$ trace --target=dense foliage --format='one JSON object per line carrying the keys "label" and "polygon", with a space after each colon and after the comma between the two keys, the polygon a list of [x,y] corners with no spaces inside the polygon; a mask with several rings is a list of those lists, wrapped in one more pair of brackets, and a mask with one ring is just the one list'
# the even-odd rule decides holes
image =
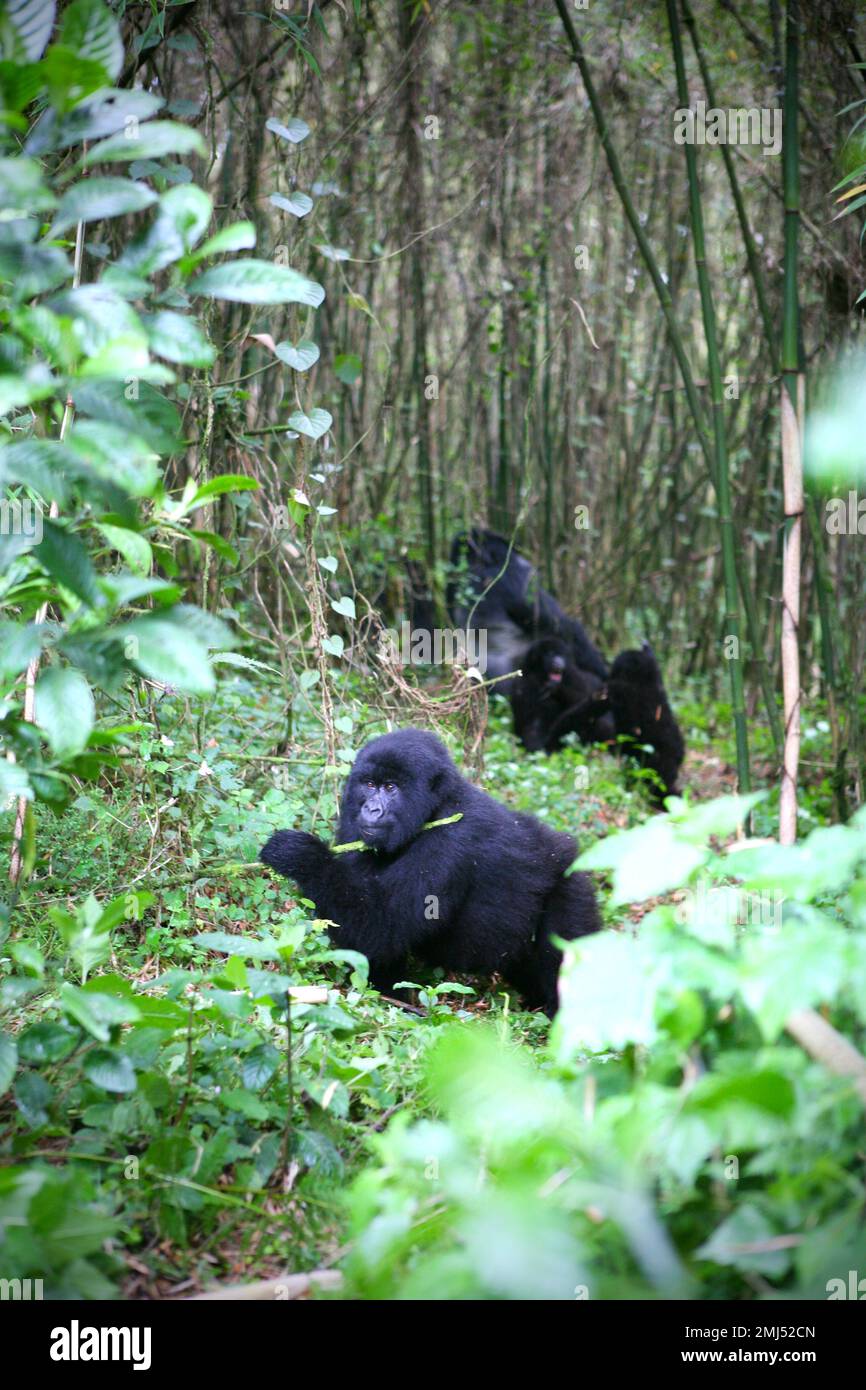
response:
{"label": "dense foliage", "polygon": [[[802,841],[775,844],[777,748],[756,671],[775,668],[780,516],[775,382],[724,191],[706,191],[707,223],[722,282],[720,334],[743,389],[730,399],[734,532],[759,617],[747,667],[755,795],[735,796],[733,735],[718,649],[725,618],[716,513],[704,455],[680,403],[648,278],[614,208],[550,5],[314,6],[266,15],[206,7],[0,0],[0,845],[12,874],[0,911],[0,1260],[3,1278],[42,1278],[51,1297],[161,1296],[177,1288],[339,1266],[347,1294],[364,1298],[826,1297],[828,1281],[864,1267],[862,1131],[866,1034],[866,816],[862,802],[862,553],[855,534],[811,530],[804,577]],[[612,929],[567,946],[557,1022],[520,1010],[504,988],[428,973],[407,1010],[369,990],[365,957],[335,948],[309,905],[255,862],[271,831],[295,825],[329,836],[342,777],[362,743],[394,722],[434,724],[491,794],[577,836]],[[374,660],[372,607],[401,616],[404,558],[424,556],[439,600],[450,529],[483,516],[521,537],[606,651],[653,635],[688,744],[687,793],[660,816],[613,755],[569,742],[551,757],[523,752],[495,706],[481,754],[477,695],[424,674],[395,680]],[[688,270],[686,192],[666,126],[673,89],[660,10],[587,17],[603,94],[687,335],[698,296]],[[810,418],[808,469],[815,507],[862,484],[862,376],[839,375]],[[832,355],[846,337],[838,304],[862,269],[851,217],[828,252],[822,232],[804,272],[805,330]],[[761,102],[780,40],[726,9],[709,57]],[[804,120],[819,153],[833,150],[835,45],[806,17],[813,54]],[[847,1072],[806,1047],[796,1019],[813,1008],[850,1055]],[[746,198],[757,225],[775,205],[762,171],[750,171]],[[809,164],[804,188],[825,210],[836,175],[829,154],[822,177]],[[774,304],[778,251],[767,234],[760,254]],[[595,518],[588,540],[574,525],[579,505]]]}

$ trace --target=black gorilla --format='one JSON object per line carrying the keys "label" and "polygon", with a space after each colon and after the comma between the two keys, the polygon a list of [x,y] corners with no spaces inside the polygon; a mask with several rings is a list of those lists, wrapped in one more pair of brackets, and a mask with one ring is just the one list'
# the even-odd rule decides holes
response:
{"label": "black gorilla", "polygon": [[[565,614],[555,599],[541,586],[537,570],[506,539],[487,529],[474,528],[453,538],[450,560],[454,574],[447,588],[448,607],[455,627],[487,630],[487,664],[485,675],[490,679],[520,668],[526,652],[534,640],[544,636],[557,636],[565,642],[575,665],[603,679],[607,676],[607,665],[579,622]],[[510,682],[501,682],[494,688],[505,695]]]}
{"label": "black gorilla", "polygon": [[640,650],[630,650],[620,653],[613,663],[605,691],[592,698],[583,709],[583,718],[600,717],[606,706],[612,713],[617,736],[622,740],[622,747],[639,765],[654,772],[658,781],[653,780],[651,791],[655,804],[661,807],[665,797],[674,793],[679,769],[685,754],[684,740],[668,701],[659,667],[651,646],[645,642]]}
{"label": "black gorilla", "polygon": [[[405,728],[370,741],[357,756],[343,796],[338,838],[340,844],[363,840],[369,849],[337,854],[311,833],[293,830],[276,831],[259,854],[262,861],[295,882],[320,916],[331,921],[335,943],[368,956],[373,986],[386,992],[407,975],[410,956],[446,970],[484,975],[499,971],[523,996],[528,1007],[542,1007],[551,1017],[557,1008],[557,978],[561,955],[550,936],[569,939],[598,930],[601,924],[591,881],[585,874],[564,875],[578,852],[571,836],[553,831],[528,815],[509,810],[461,777],[440,741],[428,732]],[[460,821],[424,831],[425,823],[460,813]]]}
{"label": "black gorilla", "polygon": [[594,673],[580,669],[571,659],[567,645],[560,638],[544,638],[532,644],[523,659],[521,676],[513,682],[508,693],[513,715],[514,733],[528,751],[554,752],[568,732],[575,732],[585,744],[613,739],[615,733],[613,719],[610,713],[584,715],[584,705],[602,689],[602,681]]}

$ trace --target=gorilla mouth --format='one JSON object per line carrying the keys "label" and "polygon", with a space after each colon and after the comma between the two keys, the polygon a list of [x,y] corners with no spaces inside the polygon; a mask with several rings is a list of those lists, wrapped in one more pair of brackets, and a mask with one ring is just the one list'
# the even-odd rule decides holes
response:
{"label": "gorilla mouth", "polygon": [[561,682],[562,678],[561,672],[550,672],[548,678],[549,682],[553,684],[557,684]]}

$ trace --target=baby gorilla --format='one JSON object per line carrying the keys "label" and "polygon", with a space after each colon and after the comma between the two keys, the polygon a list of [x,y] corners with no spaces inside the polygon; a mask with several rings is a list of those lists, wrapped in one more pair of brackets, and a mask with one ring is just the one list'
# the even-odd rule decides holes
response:
{"label": "baby gorilla", "polygon": [[621,740],[623,749],[641,766],[652,770],[658,780],[653,782],[651,793],[655,804],[661,807],[665,798],[675,792],[679,769],[685,754],[684,740],[667,698],[660,670],[651,646],[645,641],[640,650],[628,650],[619,654],[612,665],[605,692],[591,701],[583,710],[584,717],[600,715],[606,706],[613,715],[616,733]]}
{"label": "baby gorilla", "polygon": [[[445,970],[487,976],[499,971],[523,996],[528,1008],[541,1007],[552,1017],[558,1005],[557,980],[561,954],[550,937],[570,939],[601,929],[592,883],[585,874],[564,875],[578,853],[571,836],[553,831],[530,816],[506,808],[460,776],[443,744],[429,732],[405,728],[372,740],[358,753],[343,796],[337,843],[361,841],[370,848],[337,854],[311,833],[293,830],[276,831],[261,851],[260,860],[295,882],[330,927],[335,944],[367,955],[372,985],[386,992],[407,975],[410,957]],[[452,824],[424,830],[425,823],[455,815],[462,817]]]}
{"label": "baby gorilla", "polygon": [[568,732],[576,732],[583,743],[590,743],[614,738],[613,720],[608,713],[583,715],[587,703],[602,687],[602,682],[595,674],[575,666],[565,642],[553,636],[534,642],[522,660],[522,675],[514,681],[509,691],[515,735],[528,751],[554,752]]}

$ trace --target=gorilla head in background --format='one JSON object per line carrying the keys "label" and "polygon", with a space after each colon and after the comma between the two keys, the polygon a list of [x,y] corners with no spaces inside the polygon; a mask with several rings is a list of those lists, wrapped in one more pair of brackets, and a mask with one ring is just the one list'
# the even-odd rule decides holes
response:
{"label": "gorilla head in background", "polygon": [[523,659],[521,676],[512,683],[508,693],[512,709],[515,735],[529,751],[554,752],[568,732],[576,732],[583,743],[602,742],[614,738],[613,719],[606,713],[584,717],[583,706],[602,688],[602,682],[596,675],[575,665],[566,642],[559,638],[548,637],[531,644]]}

